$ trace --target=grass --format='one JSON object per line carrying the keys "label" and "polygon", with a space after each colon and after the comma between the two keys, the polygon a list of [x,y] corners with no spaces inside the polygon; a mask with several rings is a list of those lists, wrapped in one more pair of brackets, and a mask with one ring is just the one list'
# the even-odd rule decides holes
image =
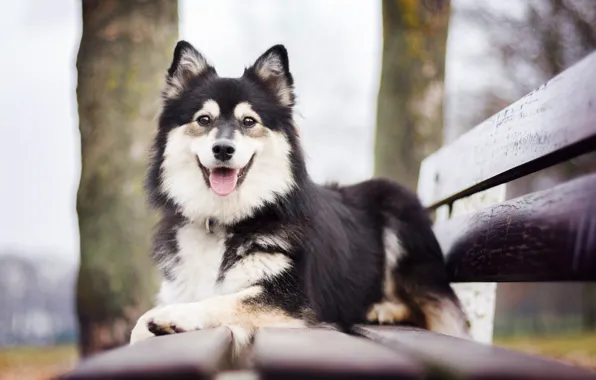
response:
{"label": "grass", "polygon": [[5,348],[0,349],[0,380],[15,380],[19,379],[36,380],[41,380],[50,379],[54,376],[68,370],[74,366],[78,358],[77,349],[75,345],[65,345],[63,346],[39,347],[27,347]]}
{"label": "grass", "polygon": [[588,368],[596,371],[596,332],[578,333],[545,337],[528,337],[494,338],[494,344],[500,346],[527,353],[546,356],[567,363]]}

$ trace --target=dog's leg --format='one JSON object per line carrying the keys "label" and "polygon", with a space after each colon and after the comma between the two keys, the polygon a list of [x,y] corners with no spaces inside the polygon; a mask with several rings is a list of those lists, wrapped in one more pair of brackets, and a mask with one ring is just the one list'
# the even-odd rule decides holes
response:
{"label": "dog's leg", "polygon": [[396,235],[391,230],[386,230],[383,237],[384,241],[385,258],[383,288],[383,299],[379,302],[372,305],[368,311],[366,317],[368,322],[383,324],[393,324],[411,321],[416,317],[409,306],[397,295],[394,272],[398,261],[404,254],[403,248],[400,245]]}
{"label": "dog's leg", "polygon": [[131,334],[131,344],[156,336],[223,326],[229,327],[233,333],[236,353],[248,344],[257,327],[305,327],[306,323],[302,320],[289,315],[281,309],[259,301],[264,289],[259,286],[254,286],[235,293],[213,297],[200,302],[175,304],[157,307],[144,314],[138,321]]}
{"label": "dog's leg", "polygon": [[469,337],[469,327],[467,319],[461,308],[459,301],[449,284],[445,271],[445,267],[439,248],[434,246],[434,235],[423,234],[422,240],[412,240],[416,237],[413,232],[407,235],[403,234],[405,243],[406,236],[410,239],[406,248],[396,234],[399,228],[388,228],[384,231],[385,265],[385,274],[383,291],[384,297],[382,301],[374,305],[368,310],[367,318],[369,322],[382,323],[390,323],[409,322],[436,332],[459,337]]}

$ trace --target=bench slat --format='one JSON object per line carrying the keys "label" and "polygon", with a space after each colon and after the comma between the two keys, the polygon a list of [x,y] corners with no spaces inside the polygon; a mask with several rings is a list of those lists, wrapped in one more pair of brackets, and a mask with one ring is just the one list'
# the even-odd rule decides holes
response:
{"label": "bench slat", "polygon": [[421,166],[418,193],[426,207],[435,208],[440,205],[450,203],[454,200],[520,177],[596,149],[596,52],[586,58],[460,137],[451,144],[442,148],[424,160]]}
{"label": "bench slat", "polygon": [[82,361],[73,371],[65,375],[63,379],[73,380],[78,379],[194,379],[210,379],[215,372],[227,362],[232,340],[231,330],[222,327],[221,328],[177,334],[152,338],[134,345],[119,348],[94,356]]}
{"label": "bench slat", "polygon": [[254,359],[262,379],[390,379],[419,379],[423,377],[423,367],[411,358],[382,346],[369,341],[363,338],[350,336],[331,329],[322,328],[302,329],[276,329],[261,329],[255,337],[254,350]]}
{"label": "bench slat", "polygon": [[435,224],[434,231],[447,257],[447,266],[452,282],[538,281],[596,281],[596,174],[580,178],[541,192],[534,193],[499,204],[473,214],[458,217]]}
{"label": "bench slat", "polygon": [[401,350],[406,349],[417,355],[446,376],[452,378],[508,380],[526,379],[556,380],[565,379],[596,379],[595,373],[579,368],[534,356],[515,352],[501,348],[469,341],[410,327],[366,326],[358,326],[356,332],[381,343]]}

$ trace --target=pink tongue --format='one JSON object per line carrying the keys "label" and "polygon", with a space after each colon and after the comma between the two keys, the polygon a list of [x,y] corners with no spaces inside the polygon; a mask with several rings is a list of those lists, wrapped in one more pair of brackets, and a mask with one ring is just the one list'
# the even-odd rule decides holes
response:
{"label": "pink tongue", "polygon": [[237,181],[237,177],[238,171],[233,169],[215,169],[211,171],[209,178],[211,189],[217,194],[221,196],[226,196],[233,192],[235,189]]}

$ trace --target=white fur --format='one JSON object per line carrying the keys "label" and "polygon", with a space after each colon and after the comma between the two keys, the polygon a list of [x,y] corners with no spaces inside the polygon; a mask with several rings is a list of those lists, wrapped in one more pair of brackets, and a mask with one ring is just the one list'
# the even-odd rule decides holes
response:
{"label": "white fur", "polygon": [[291,267],[292,263],[290,259],[284,255],[279,253],[269,253],[255,252],[237,262],[235,265],[226,272],[223,282],[217,287],[217,292],[221,294],[225,294],[238,291],[255,284],[260,280],[271,279],[287,270]]}
{"label": "white fur", "polygon": [[383,289],[384,297],[382,301],[373,305],[369,310],[367,314],[367,321],[382,323],[393,323],[405,321],[410,315],[410,311],[406,305],[400,300],[397,294],[393,272],[400,260],[406,254],[395,232],[389,228],[385,228],[383,232],[383,240],[385,255],[385,265]]}
{"label": "white fur", "polygon": [[247,164],[250,158],[249,154],[254,151],[254,157],[252,167],[245,175],[244,181],[234,192],[227,196],[219,196],[208,188],[196,161],[197,154],[204,166],[208,167],[212,154],[211,147],[215,137],[214,131],[202,136],[193,136],[185,131],[189,124],[172,129],[168,136],[164,155],[162,188],[180,207],[183,214],[189,219],[203,223],[206,218],[211,217],[222,223],[231,223],[250,216],[267,202],[273,202],[276,198],[287,194],[295,185],[291,170],[290,155],[291,146],[282,133],[270,131],[263,137],[255,138],[236,134],[236,151],[234,155],[235,165]]}
{"label": "white fur", "polygon": [[247,309],[244,301],[258,296],[262,291],[261,286],[253,286],[235,293],[213,297],[200,302],[180,303],[158,307],[150,310],[140,317],[131,333],[130,343],[134,344],[154,336],[148,328],[150,321],[170,333],[176,332],[176,330],[189,331],[226,326],[233,332],[234,346],[233,353],[237,358],[249,343],[257,327],[275,327],[298,328],[306,327],[306,323],[302,320],[291,317],[278,310],[259,309],[254,307]]}
{"label": "white fur", "polygon": [[383,239],[385,255],[386,259],[385,266],[384,291],[384,295],[387,300],[393,300],[396,296],[395,287],[393,275],[393,271],[396,267],[400,259],[405,255],[405,251],[402,246],[397,236],[393,230],[386,228],[383,232]]}
{"label": "white fur", "polygon": [[262,292],[262,288],[258,287],[252,287],[239,292],[227,295],[215,297],[199,302],[193,302],[179,303],[157,307],[150,310],[140,317],[131,333],[130,343],[133,344],[153,336],[153,335],[148,329],[148,323],[153,322],[158,325],[163,326],[175,325],[179,329],[186,331],[196,330],[230,324],[235,316],[241,301],[256,296]]}
{"label": "white fur", "polygon": [[163,305],[176,303],[200,301],[218,294],[216,287],[216,283],[225,248],[223,236],[217,232],[208,233],[203,224],[195,223],[190,223],[178,229],[177,240],[179,249],[178,256],[181,262],[173,268],[173,281],[163,281],[158,297],[158,302]]}
{"label": "white fur", "polygon": [[387,267],[392,269],[396,267],[400,259],[405,255],[405,251],[402,246],[395,232],[388,228],[386,228],[383,233],[383,238],[384,248],[386,256],[387,262]]}
{"label": "white fur", "polygon": [[289,251],[291,247],[290,243],[282,237],[274,235],[258,235],[253,238],[254,242],[264,247],[272,248],[276,248],[278,247],[286,251]]}
{"label": "white fur", "polygon": [[173,267],[173,280],[163,281],[158,297],[158,304],[163,305],[201,301],[214,296],[233,293],[252,286],[260,280],[273,278],[291,267],[292,263],[289,258],[280,253],[269,253],[255,252],[241,259],[225,273],[223,280],[219,284],[217,280],[225,249],[225,238],[219,230],[209,234],[202,225],[190,223],[178,229],[177,240],[179,248],[178,257],[181,262]]}
{"label": "white fur", "polygon": [[249,241],[245,244],[240,246],[237,250],[237,256],[244,256],[253,243],[257,244],[265,248],[278,248],[282,250],[287,252],[291,250],[291,245],[288,240],[289,236],[281,231],[278,235],[256,235]]}

